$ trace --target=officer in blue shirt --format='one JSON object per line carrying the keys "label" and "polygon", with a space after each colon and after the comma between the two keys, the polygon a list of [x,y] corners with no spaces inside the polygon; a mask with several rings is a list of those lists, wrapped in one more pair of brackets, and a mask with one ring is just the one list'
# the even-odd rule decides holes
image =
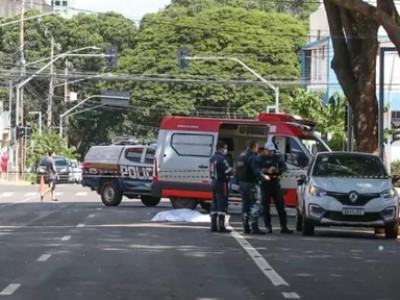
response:
{"label": "officer in blue shirt", "polygon": [[271,197],[273,200],[279,217],[281,229],[281,233],[292,233],[293,231],[287,228],[287,215],[285,210],[283,197],[280,184],[280,175],[287,171],[286,163],[281,160],[279,155],[275,153],[276,149],[274,144],[271,142],[265,143],[264,155],[260,155],[258,159],[261,168],[264,174],[268,175],[272,180],[262,182],[261,187],[263,210],[263,215],[266,228],[268,233],[272,233],[273,232],[271,224],[270,203]]}
{"label": "officer in blue shirt", "polygon": [[[212,187],[213,197],[211,207],[211,231],[214,232],[218,231],[221,232],[231,232],[225,226],[225,217],[227,209],[228,199],[228,185],[230,178],[233,174],[233,169],[229,164],[226,157],[227,151],[227,144],[222,141],[219,141],[216,146],[216,151],[214,155],[210,158],[210,176],[212,180]],[[217,223],[217,217],[218,219],[218,226]]]}

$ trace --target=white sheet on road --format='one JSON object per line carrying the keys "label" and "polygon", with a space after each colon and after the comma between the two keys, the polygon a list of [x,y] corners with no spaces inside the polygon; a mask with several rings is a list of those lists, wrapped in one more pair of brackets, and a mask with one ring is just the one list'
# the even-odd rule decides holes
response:
{"label": "white sheet on road", "polygon": [[152,219],[151,221],[158,222],[181,222],[202,223],[210,223],[210,218],[209,214],[203,214],[198,211],[190,209],[184,209],[176,209],[165,211],[158,212]]}

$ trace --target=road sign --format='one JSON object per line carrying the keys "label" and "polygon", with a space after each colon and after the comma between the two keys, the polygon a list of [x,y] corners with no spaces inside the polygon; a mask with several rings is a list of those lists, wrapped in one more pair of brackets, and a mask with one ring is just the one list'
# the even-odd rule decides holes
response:
{"label": "road sign", "polygon": [[129,107],[129,101],[130,93],[127,91],[101,91],[101,104],[111,106],[125,107]]}

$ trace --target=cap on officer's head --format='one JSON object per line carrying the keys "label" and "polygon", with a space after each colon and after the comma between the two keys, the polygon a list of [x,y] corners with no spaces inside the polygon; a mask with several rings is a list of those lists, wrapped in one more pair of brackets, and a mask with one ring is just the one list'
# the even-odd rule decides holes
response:
{"label": "cap on officer's head", "polygon": [[275,151],[277,150],[275,147],[274,143],[270,142],[267,142],[264,147],[266,150]]}

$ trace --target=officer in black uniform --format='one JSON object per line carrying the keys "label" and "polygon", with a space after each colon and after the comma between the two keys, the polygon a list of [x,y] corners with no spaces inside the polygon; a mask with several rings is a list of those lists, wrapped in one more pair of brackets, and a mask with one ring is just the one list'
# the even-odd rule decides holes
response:
{"label": "officer in black uniform", "polygon": [[[228,199],[228,185],[230,178],[233,174],[233,169],[229,164],[226,158],[227,150],[227,144],[221,141],[219,141],[216,146],[216,150],[215,154],[211,157],[210,162],[210,176],[212,180],[212,187],[213,197],[211,207],[211,231],[214,232],[218,231],[221,232],[232,232],[225,228],[225,217],[227,209]],[[217,217],[218,219],[218,226],[217,223]]]}
{"label": "officer in black uniform", "polygon": [[264,155],[259,156],[259,162],[263,173],[269,175],[271,180],[262,182],[261,189],[264,221],[268,233],[272,233],[270,209],[270,199],[273,198],[279,217],[281,229],[281,233],[292,233],[293,231],[287,228],[287,216],[284,205],[284,201],[280,184],[280,175],[287,171],[286,164],[281,160],[279,155],[275,153],[276,149],[274,143],[270,142],[265,144]]}
{"label": "officer in black uniform", "polygon": [[241,153],[236,163],[236,178],[239,182],[239,186],[242,199],[242,220],[244,229],[244,233],[261,234],[265,234],[265,232],[261,231],[258,226],[259,209],[257,205],[257,199],[256,197],[258,181],[265,181],[269,180],[269,176],[262,173],[257,157],[257,153],[258,145],[256,141],[250,141],[246,150]]}

